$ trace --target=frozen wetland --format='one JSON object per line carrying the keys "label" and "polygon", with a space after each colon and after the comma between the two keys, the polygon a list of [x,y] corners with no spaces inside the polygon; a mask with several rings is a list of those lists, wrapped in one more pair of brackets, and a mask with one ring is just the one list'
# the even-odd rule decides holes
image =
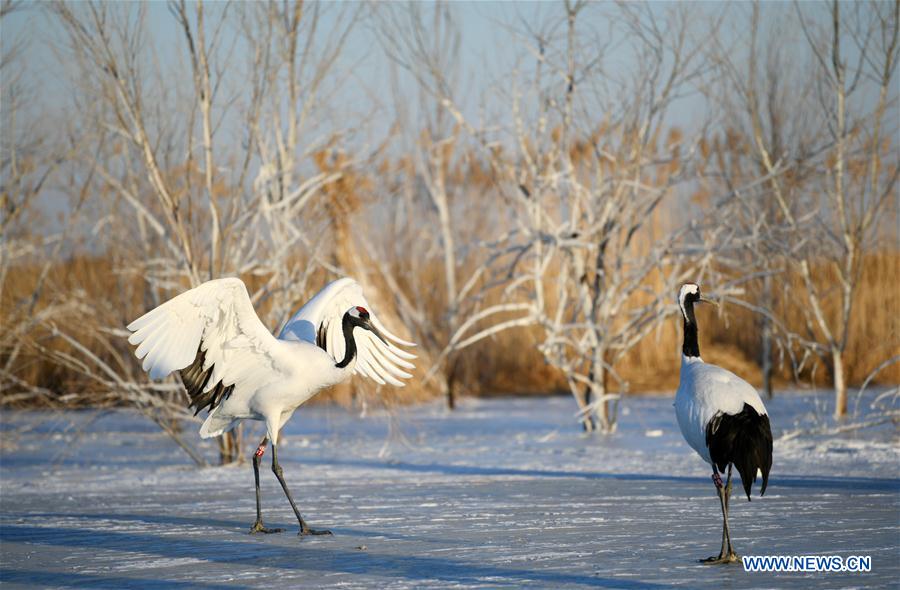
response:
{"label": "frozen wetland", "polygon": [[[149,421],[132,412],[3,412],[0,483],[0,580],[4,587],[187,588],[395,588],[566,587],[635,588],[886,587],[900,581],[900,459],[897,430],[890,426],[831,437],[804,436],[777,442],[768,494],[749,503],[735,490],[731,518],[735,547],[743,555],[871,555],[871,573],[746,573],[738,566],[703,566],[695,560],[718,552],[722,520],[707,466],[683,443],[669,397],[628,398],[617,433],[610,437],[581,435],[572,417],[574,405],[568,397],[465,400],[455,413],[430,405],[362,416],[333,407],[302,408],[287,426],[278,457],[309,525],[332,529],[334,537],[299,538],[293,515],[264,457],[263,514],[267,525],[287,528],[285,533],[260,537],[246,534],[254,517],[252,466],[195,468],[184,453]],[[810,394],[792,394],[768,402],[776,440],[813,406]],[[246,443],[248,457],[260,428],[253,424]],[[193,424],[184,436],[195,441]]]}

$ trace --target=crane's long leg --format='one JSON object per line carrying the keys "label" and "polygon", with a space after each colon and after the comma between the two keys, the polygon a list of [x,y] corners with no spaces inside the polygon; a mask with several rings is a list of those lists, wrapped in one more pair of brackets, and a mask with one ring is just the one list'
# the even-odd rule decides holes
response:
{"label": "crane's long leg", "polygon": [[729,501],[732,489],[732,465],[729,463],[727,480],[724,491],[724,498],[725,516],[724,531],[727,541],[727,553],[726,557],[729,562],[735,562],[738,560],[738,556],[733,548],[730,537],[730,528],[728,522]]}
{"label": "crane's long leg", "polygon": [[328,535],[333,534],[328,530],[321,530],[311,529],[303,519],[293,499],[285,480],[283,476],[283,471],[277,460],[277,445],[273,444],[272,451],[272,469],[280,483],[289,502],[300,524],[300,535]]}
{"label": "crane's long leg", "polygon": [[722,542],[720,553],[717,557],[710,557],[701,561],[702,563],[711,564],[732,563],[737,561],[738,557],[734,551],[731,544],[729,527],[728,522],[728,504],[731,488],[731,466],[729,466],[727,482],[724,486],[718,473],[714,467],[713,479],[720,502],[721,509],[723,517],[723,525]]}
{"label": "crane's long leg", "polygon": [[268,528],[264,526],[261,514],[261,499],[259,473],[259,466],[266,447],[268,443],[268,436],[265,436],[254,453],[252,461],[254,471],[256,498],[256,520],[250,530],[250,534],[259,533],[264,533],[266,534],[284,532],[283,528]]}

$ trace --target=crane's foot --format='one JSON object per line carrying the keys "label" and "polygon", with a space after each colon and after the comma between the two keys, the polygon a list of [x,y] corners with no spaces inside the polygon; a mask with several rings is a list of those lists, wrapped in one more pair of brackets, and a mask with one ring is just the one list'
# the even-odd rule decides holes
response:
{"label": "crane's foot", "polygon": [[701,560],[700,559],[700,563],[708,565],[724,564],[735,563],[739,563],[739,557],[736,553],[732,552],[728,554],[721,554],[716,557],[711,557]]}
{"label": "crane's foot", "polygon": [[308,527],[302,528],[298,534],[298,536],[313,536],[330,535],[334,534],[330,530],[322,529],[314,529]]}
{"label": "crane's foot", "polygon": [[259,533],[268,534],[279,533],[284,532],[285,529],[281,528],[268,528],[263,525],[262,521],[256,521],[252,526],[248,534],[254,534]]}

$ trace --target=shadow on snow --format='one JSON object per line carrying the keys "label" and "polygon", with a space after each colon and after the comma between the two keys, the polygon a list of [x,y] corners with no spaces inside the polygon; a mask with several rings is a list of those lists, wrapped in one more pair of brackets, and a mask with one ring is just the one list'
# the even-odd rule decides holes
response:
{"label": "shadow on snow", "polygon": [[25,570],[0,568],[0,583],[7,584],[19,584],[30,587],[41,586],[67,587],[108,588],[118,589],[123,588],[138,588],[150,590],[182,589],[217,590],[232,590],[242,587],[229,584],[207,584],[190,581],[178,581],[143,578],[118,577],[84,574],[70,572],[60,573],[32,570]]}
{"label": "shadow on snow", "polygon": [[[408,555],[400,556],[332,548],[321,542],[303,543],[302,547],[286,547],[247,542],[164,537],[142,534],[53,527],[33,527],[17,525],[8,525],[0,528],[0,538],[2,542],[85,548],[93,550],[126,551],[172,558],[192,558],[210,562],[235,564],[247,567],[270,567],[288,570],[371,575],[389,579],[401,577],[412,581],[439,580],[457,583],[497,584],[500,577],[506,585],[536,582],[550,586],[568,584],[622,589],[659,588],[664,586],[640,581],[494,566],[451,559]],[[44,583],[68,586],[82,584],[91,585],[89,580],[78,581],[69,573],[35,573]],[[33,583],[37,580],[25,578],[34,572],[4,569],[0,575],[0,581]],[[137,585],[141,580],[119,579]]]}
{"label": "shadow on snow", "polygon": [[[387,462],[357,459],[339,459],[335,458],[321,459],[312,458],[298,461],[298,463],[324,466],[328,465],[450,475],[473,476],[512,476],[542,478],[569,478],[593,480],[614,480],[644,482],[667,482],[696,484],[700,483],[712,485],[709,478],[685,476],[626,473],[585,472],[545,469],[523,469],[500,467],[485,467],[465,465],[450,465],[435,463],[422,464],[405,462]],[[779,487],[827,490],[843,490],[857,492],[900,492],[900,479],[892,478],[791,476],[782,478],[773,473],[769,481],[769,490]],[[288,466],[288,461],[282,461],[283,465]]]}

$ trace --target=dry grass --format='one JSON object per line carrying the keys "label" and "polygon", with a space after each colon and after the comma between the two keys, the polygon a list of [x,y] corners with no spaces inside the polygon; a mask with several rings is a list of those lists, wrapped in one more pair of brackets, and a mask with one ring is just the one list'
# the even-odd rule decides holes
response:
{"label": "dry grass", "polygon": [[[19,350],[11,369],[16,378],[48,392],[38,403],[61,404],[71,392],[87,392],[79,402],[104,404],[103,384],[90,380],[59,359],[78,356],[71,346],[51,332],[54,325],[72,335],[110,365],[139,378],[139,369],[124,338],[103,332],[103,328],[120,327],[146,310],[141,280],[116,273],[111,260],[101,257],[77,257],[51,265],[44,286],[32,307],[30,299],[41,270],[39,265],[17,268],[7,274],[0,301],[0,318],[5,334],[0,351],[0,367],[5,366],[16,346]],[[881,252],[865,258],[847,349],[848,382],[858,385],[880,363],[900,351],[900,254]],[[565,391],[564,378],[545,363],[535,346],[541,336],[534,328],[504,332],[458,353],[460,393],[477,396]],[[726,305],[721,311],[701,313],[701,348],[706,360],[728,367],[758,385],[761,381],[759,362],[760,321],[745,309]],[[674,317],[663,323],[617,365],[616,370],[630,383],[630,392],[671,391],[678,385],[680,325]],[[405,389],[385,388],[365,393],[367,400],[406,403],[434,397],[438,390],[431,384],[423,386],[420,381],[437,350],[422,346],[417,378]],[[321,398],[345,404],[352,404],[357,387],[343,387]],[[805,370],[803,377],[826,386],[829,376],[823,363]],[[893,365],[878,374],[877,383],[900,383],[900,364]],[[440,302],[437,296],[424,307],[433,322],[441,322]],[[4,403],[13,403],[20,388],[8,381],[1,396]],[[792,369],[786,362],[776,366],[781,384],[791,379]],[[801,292],[799,281],[789,279],[778,291],[788,294]],[[58,309],[51,323],[36,320],[52,305]],[[817,269],[817,279],[827,283],[831,275],[828,267]],[[433,267],[426,266],[428,275],[423,280],[440,282]],[[264,305],[260,314],[274,330],[273,321]],[[799,315],[795,315],[793,329],[800,330]],[[301,303],[308,294],[297,294],[297,303]],[[781,301],[788,309],[797,302]],[[837,313],[832,301],[828,313]],[[252,277],[251,285],[263,278]]]}
{"label": "dry grass", "polygon": [[[900,353],[900,253],[881,252],[868,255],[864,261],[861,278],[854,299],[854,307],[846,353],[846,364],[849,384],[858,385],[884,361]],[[760,318],[744,308],[726,304],[717,313],[708,309],[699,312],[701,327],[701,351],[705,360],[727,367],[757,386],[762,384],[760,329]],[[618,367],[623,376],[631,383],[633,391],[673,390],[678,384],[678,363],[673,360],[680,346],[680,323],[672,320],[634,349]],[[805,296],[799,276],[775,281],[775,289],[780,295],[780,315],[788,318],[788,328],[799,333],[805,329],[798,307],[805,304]],[[819,386],[828,386],[830,377],[825,362],[813,360],[801,371],[800,378]],[[780,359],[776,348],[775,369],[776,384],[786,385],[794,380],[793,370],[787,355]],[[886,368],[877,375],[875,382],[887,384],[900,383],[900,362]],[[817,284],[824,286],[837,284],[833,267],[821,265],[814,270]],[[836,296],[826,299],[826,312],[830,318],[837,318],[839,300]],[[754,290],[751,285],[749,298],[752,302]]]}

